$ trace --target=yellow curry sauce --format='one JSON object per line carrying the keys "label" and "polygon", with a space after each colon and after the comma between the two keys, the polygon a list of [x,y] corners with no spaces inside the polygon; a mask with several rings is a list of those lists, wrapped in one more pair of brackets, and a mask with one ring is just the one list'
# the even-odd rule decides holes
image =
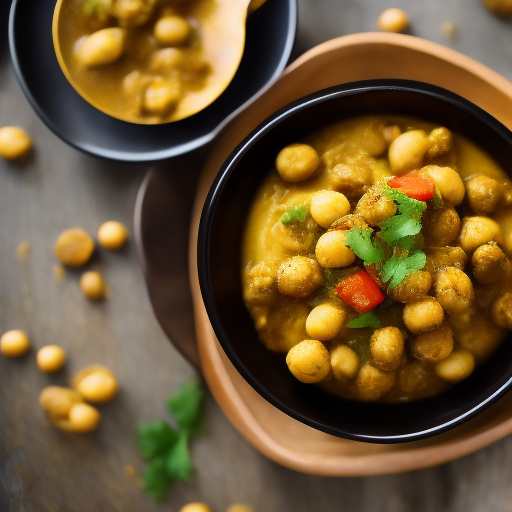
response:
{"label": "yellow curry sauce", "polygon": [[[512,189],[505,173],[490,156],[468,140],[441,127],[420,120],[394,116],[368,116],[342,121],[302,140],[303,146],[291,146],[292,157],[281,152],[277,162],[280,173],[274,167],[255,197],[245,229],[242,256],[243,296],[262,341],[269,350],[288,354],[287,363],[293,374],[304,382],[316,383],[330,392],[352,399],[367,401],[400,402],[436,395],[467,376],[493,353],[512,326],[512,286],[508,258],[512,253]],[[369,267],[347,247],[337,247],[327,259],[320,245],[332,235],[346,241],[350,229],[372,230],[372,241],[381,236],[387,220],[401,214],[400,204],[384,196],[389,193],[388,179],[395,175],[418,177],[435,184],[435,197],[425,201],[425,210],[418,216],[422,231],[410,237],[412,246],[405,250],[385,244],[383,261]],[[366,316],[339,298],[339,284],[363,270],[372,275],[385,299],[371,310],[372,326],[350,327],[349,322]],[[426,259],[391,287],[394,278],[382,283],[382,269],[390,254],[406,258],[414,252]],[[316,193],[336,190],[341,218],[333,222],[337,212],[312,209]],[[416,135],[419,142],[410,142]]]}

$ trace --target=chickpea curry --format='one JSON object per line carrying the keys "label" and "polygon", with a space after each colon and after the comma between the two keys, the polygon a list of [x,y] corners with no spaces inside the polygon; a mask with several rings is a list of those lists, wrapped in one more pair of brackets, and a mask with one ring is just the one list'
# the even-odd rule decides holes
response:
{"label": "chickpea curry", "polygon": [[61,67],[72,85],[87,101],[100,110],[119,119],[142,124],[158,124],[183,119],[205,108],[220,95],[232,79],[242,56],[245,36],[245,21],[248,1],[216,0],[60,0],[57,6],[54,24],[54,42]]}
{"label": "chickpea curry", "polygon": [[243,239],[242,276],[244,298],[260,337],[268,349],[285,354],[289,371],[303,383],[316,383],[329,392],[360,401],[402,402],[435,395],[471,375],[475,367],[487,360],[512,328],[512,280],[509,258],[512,254],[512,185],[503,170],[482,149],[444,127],[402,116],[367,116],[343,121],[280,150],[273,169],[259,190],[250,211]]}

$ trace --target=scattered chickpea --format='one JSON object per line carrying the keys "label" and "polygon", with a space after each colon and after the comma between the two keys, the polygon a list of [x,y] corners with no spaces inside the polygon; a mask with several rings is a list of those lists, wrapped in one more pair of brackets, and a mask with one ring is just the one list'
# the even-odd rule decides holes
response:
{"label": "scattered chickpea", "polygon": [[359,398],[364,401],[374,401],[380,398],[384,394],[392,388],[396,378],[396,372],[386,372],[374,367],[371,364],[367,363],[359,369],[356,379],[356,388]]}
{"label": "scattered chickpea", "polygon": [[57,422],[57,426],[63,429],[77,433],[87,433],[96,429],[101,421],[101,415],[97,409],[89,404],[81,403],[76,403],[71,408],[69,412],[68,422]]}
{"label": "scattered chickpea", "polygon": [[413,170],[418,169],[422,166],[426,151],[428,150],[428,138],[426,133],[422,130],[413,130],[404,133],[397,137],[391,144],[389,148],[388,157],[393,174],[401,175]]}
{"label": "scattered chickpea", "polygon": [[483,284],[489,284],[504,280],[509,275],[509,261],[499,246],[491,243],[482,245],[476,249],[472,257],[471,262],[473,266],[473,274],[478,281]]}
{"label": "scattered chickpea", "polygon": [[16,358],[24,356],[30,350],[30,342],[25,332],[20,330],[12,330],[4,333],[0,339],[0,348],[3,355],[12,358]]}
{"label": "scattered chickpea", "polygon": [[443,324],[438,328],[432,331],[421,334],[414,339],[410,344],[411,353],[418,359],[429,362],[436,362],[446,358],[452,352],[454,344],[453,338],[453,334],[450,328],[447,324]]}
{"label": "scattered chickpea", "polygon": [[100,273],[96,271],[88,271],[81,275],[80,282],[80,288],[83,293],[87,297],[92,300],[98,300],[104,297],[105,291],[105,283]]}
{"label": "scattered chickpea", "polygon": [[450,37],[454,37],[455,36],[456,28],[454,23],[449,21],[445,21],[444,23],[443,21],[442,28],[441,26],[443,32]]}
{"label": "scattered chickpea", "polygon": [[83,66],[90,67],[95,67],[109,64],[119,59],[123,53],[125,48],[125,42],[127,33],[125,29],[116,27],[111,27],[100,30],[85,38],[77,48],[76,53],[77,59]]}
{"label": "scattered chickpea", "polygon": [[342,329],[346,323],[347,317],[345,311],[330,304],[326,303],[315,307],[308,316],[306,322],[306,331],[311,338],[321,341],[327,341],[334,338]]}
{"label": "scattered chickpea", "polygon": [[325,190],[316,193],[312,196],[310,206],[310,213],[314,220],[323,228],[329,228],[332,223],[350,212],[350,204],[346,196],[338,192],[329,190]]}
{"label": "scattered chickpea", "polygon": [[503,189],[502,185],[490,177],[481,175],[473,178],[466,183],[466,189],[468,201],[474,212],[478,214],[488,214],[494,211],[503,194]]}
{"label": "scattered chickpea", "polygon": [[340,380],[352,379],[357,373],[359,366],[359,359],[356,353],[351,348],[344,344],[340,344],[331,351],[330,360],[332,370],[334,377]]}
{"label": "scattered chickpea", "polygon": [[286,362],[291,373],[300,381],[304,383],[314,383],[319,382],[326,378],[330,371],[330,358],[329,353],[323,344],[317,340],[303,340],[292,348],[288,353],[286,358]]}
{"label": "scattered chickpea", "polygon": [[442,167],[435,165],[429,165],[422,168],[418,173],[420,175],[424,177],[429,178],[433,181],[441,194],[442,198],[453,206],[459,205],[463,200],[465,193],[465,189],[464,184],[458,172],[450,167]]}
{"label": "scattered chickpea", "polygon": [[36,360],[39,368],[42,372],[49,373],[54,373],[60,370],[63,366],[66,360],[66,356],[64,350],[60,346],[54,345],[48,345],[43,347],[38,351]]}
{"label": "scattered chickpea", "polygon": [[71,389],[57,386],[50,386],[43,389],[39,397],[40,404],[52,420],[63,419],[67,419],[71,408],[74,404],[83,402],[82,397],[75,391]]}
{"label": "scattered chickpea", "polygon": [[128,232],[124,225],[117,221],[107,221],[100,226],[97,234],[100,245],[105,248],[111,250],[118,250],[124,245],[128,237]]}
{"label": "scattered chickpea", "polygon": [[103,366],[95,365],[86,368],[82,370],[73,377],[72,382],[72,388],[78,392],[86,401],[93,403],[106,403],[112,400],[116,395],[118,391],[118,384],[116,379],[111,370]]}
{"label": "scattered chickpea", "polygon": [[422,332],[431,330],[441,325],[444,319],[444,315],[443,308],[435,298],[427,296],[420,300],[406,305],[405,306],[403,312],[403,319],[406,326],[410,331],[416,334]]}
{"label": "scattered chickpea", "polygon": [[474,292],[472,282],[466,273],[454,267],[448,267],[438,273],[435,286],[437,300],[444,310],[451,314],[460,314],[470,307],[474,298]]}
{"label": "scattered chickpea", "polygon": [[404,337],[400,330],[396,327],[384,327],[375,331],[372,336],[370,342],[370,350],[376,365],[385,370],[395,370],[400,364],[404,348]]}
{"label": "scattered chickpea", "polygon": [[350,248],[345,245],[346,241],[346,235],[344,230],[337,230],[333,231],[329,231],[321,235],[317,242],[315,250],[315,254],[319,264],[324,268],[330,268],[345,267],[352,264],[355,260],[355,254]]}
{"label": "scattered chickpea", "polygon": [[56,242],[54,251],[56,256],[62,263],[71,267],[78,267],[83,265],[88,262],[95,248],[94,242],[88,233],[79,228],[72,228],[61,233]]}
{"label": "scattered chickpea", "polygon": [[0,156],[5,159],[10,160],[19,159],[24,157],[28,154],[32,147],[32,139],[22,128],[13,126],[8,126],[0,128]]}
{"label": "scattered chickpea", "polygon": [[280,266],[277,273],[278,289],[282,294],[294,297],[301,298],[308,296],[320,286],[323,282],[323,277],[320,268],[314,259],[301,256],[294,256],[284,261]]}
{"label": "scattered chickpea", "polygon": [[225,511],[228,512],[254,512],[252,508],[246,505],[240,504],[233,504]]}
{"label": "scattered chickpea", "polygon": [[190,26],[186,19],[178,16],[166,16],[159,19],[156,23],[154,29],[154,35],[159,44],[166,46],[180,45],[186,42],[190,34]]}
{"label": "scattered chickpea", "polygon": [[441,378],[446,381],[453,384],[461,381],[468,377],[473,372],[475,365],[474,359],[470,352],[463,350],[458,350],[452,352],[447,358],[437,363],[434,369],[435,373]]}
{"label": "scattered chickpea", "polygon": [[181,508],[179,512],[212,512],[211,510],[206,504],[202,503],[189,503]]}
{"label": "scattered chickpea", "polygon": [[309,178],[316,170],[320,162],[317,152],[313,147],[305,144],[291,144],[280,151],[276,159],[276,167],[279,174],[285,181],[292,182],[298,182]]}
{"label": "scattered chickpea", "polygon": [[384,31],[397,33],[404,32],[408,28],[409,24],[409,18],[405,11],[401,9],[397,8],[390,8],[381,13],[381,15],[379,16],[377,24],[380,29]]}
{"label": "scattered chickpea", "polygon": [[467,217],[463,218],[460,240],[460,244],[463,250],[467,253],[471,253],[480,246],[491,241],[501,242],[501,232],[499,224],[493,220],[487,217],[477,216],[472,217]]}

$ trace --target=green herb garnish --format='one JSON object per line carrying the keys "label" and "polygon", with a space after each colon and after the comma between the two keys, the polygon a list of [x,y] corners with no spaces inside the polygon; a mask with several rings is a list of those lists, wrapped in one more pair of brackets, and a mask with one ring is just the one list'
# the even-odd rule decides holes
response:
{"label": "green herb garnish", "polygon": [[423,269],[426,263],[426,255],[421,250],[417,250],[409,254],[405,253],[401,254],[397,251],[395,251],[382,267],[381,278],[384,282],[389,282],[389,288],[393,288],[400,284],[406,276],[416,271]]}
{"label": "green herb garnish", "polygon": [[347,327],[352,328],[365,328],[370,327],[374,329],[378,328],[380,323],[378,318],[374,312],[370,311],[365,313],[358,317],[348,322]]}
{"label": "green herb garnish", "polygon": [[300,223],[304,222],[309,212],[309,207],[306,205],[301,205],[297,206],[294,206],[287,211],[287,212],[283,214],[280,220],[285,226],[295,221]]}
{"label": "green herb garnish", "polygon": [[359,229],[361,228],[351,228],[346,234],[346,246],[350,247],[355,254],[363,261],[366,266],[382,261],[384,259],[385,255],[384,247],[378,238],[373,237],[374,233],[371,228]]}
{"label": "green herb garnish", "polygon": [[202,410],[203,392],[198,383],[193,382],[183,386],[168,400],[167,405],[178,428],[171,427],[166,421],[160,420],[141,425],[137,432],[138,445],[141,454],[149,463],[143,472],[142,477],[145,483],[145,490],[157,501],[162,500],[175,481],[180,480],[188,481],[193,473],[193,465],[189,449],[190,438],[198,434],[202,429],[203,421]]}

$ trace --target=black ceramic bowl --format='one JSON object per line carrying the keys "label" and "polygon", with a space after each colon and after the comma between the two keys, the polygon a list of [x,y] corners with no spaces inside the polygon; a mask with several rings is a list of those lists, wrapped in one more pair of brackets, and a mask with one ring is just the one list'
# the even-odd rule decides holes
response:
{"label": "black ceramic bowl", "polygon": [[247,102],[277,79],[288,61],[295,37],[297,17],[296,0],[270,0],[248,17],[244,54],[236,74],[230,85],[214,103],[191,117],[177,122],[159,125],[139,125],[118,120],[101,112],[90,105],[73,89],[60,68],[55,53],[52,37],[52,23],[56,0],[13,0],[11,10],[9,26],[9,43],[16,73],[25,94],[36,112],[50,129],[70,145],[87,153],[110,159],[133,162],[143,162],[165,159],[191,151],[211,141],[232,116]]}
{"label": "black ceramic bowl", "polygon": [[334,435],[367,442],[394,443],[421,439],[443,432],[471,418],[505,394],[512,384],[512,343],[505,341],[491,358],[468,378],[440,395],[414,402],[395,404],[376,404],[351,401],[328,394],[316,386],[303,384],[296,380],[287,369],[283,355],[270,352],[259,339],[242,298],[241,273],[241,240],[247,217],[254,195],[274,163],[275,156],[282,147],[337,121],[350,117],[368,114],[399,114],[417,117],[440,124],[472,140],[489,153],[504,169],[508,169],[512,160],[512,133],[494,118],[470,102],[446,90],[424,83],[400,80],[373,80],[353,83],[326,89],[296,101],[274,114],[249,135],[234,151],[224,164],[211,188],[202,213],[198,244],[199,277],[203,298],[211,323],[224,350],[241,375],[269,402],[287,414],[310,426]]}

